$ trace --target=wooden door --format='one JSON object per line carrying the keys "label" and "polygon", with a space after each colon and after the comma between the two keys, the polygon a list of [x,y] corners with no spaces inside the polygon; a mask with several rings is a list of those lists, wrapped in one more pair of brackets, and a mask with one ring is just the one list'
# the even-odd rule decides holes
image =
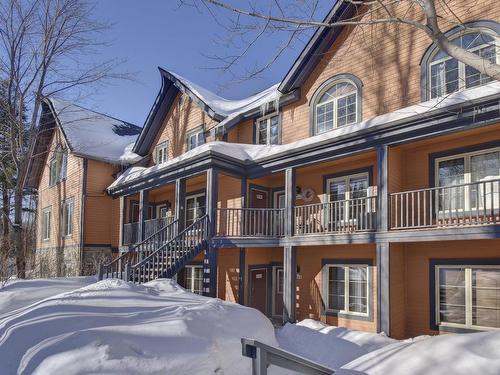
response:
{"label": "wooden door", "polygon": [[250,306],[260,311],[266,315],[267,313],[267,269],[263,268],[264,269],[257,269],[251,270],[251,279],[250,302]]}
{"label": "wooden door", "polygon": [[[249,235],[265,235],[269,234],[269,228],[267,228],[268,222],[268,212],[265,210],[251,210],[247,216],[246,221],[247,227],[250,231]],[[269,200],[269,196],[267,191],[254,188],[251,188],[250,192],[251,192],[250,200],[251,208],[264,209],[268,208]]]}

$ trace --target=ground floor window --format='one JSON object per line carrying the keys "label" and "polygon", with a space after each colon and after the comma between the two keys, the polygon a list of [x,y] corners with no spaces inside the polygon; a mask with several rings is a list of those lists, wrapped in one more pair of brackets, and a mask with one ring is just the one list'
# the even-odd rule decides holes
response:
{"label": "ground floor window", "polygon": [[444,265],[435,267],[436,287],[436,322],[441,325],[475,329],[488,328],[500,328],[500,266],[482,265]]}
{"label": "ground floor window", "polygon": [[370,287],[369,266],[365,264],[330,264],[325,266],[324,272],[326,288],[325,299],[326,310],[328,311],[367,316],[369,312],[369,308],[368,304]]}
{"label": "ground floor window", "polygon": [[203,290],[203,265],[186,265],[179,276],[179,283],[186,289],[194,293],[201,295]]}

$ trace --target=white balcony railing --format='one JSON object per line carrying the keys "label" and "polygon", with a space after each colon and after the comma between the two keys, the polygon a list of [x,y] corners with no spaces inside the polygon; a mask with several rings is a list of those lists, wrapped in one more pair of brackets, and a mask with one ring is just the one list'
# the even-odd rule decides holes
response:
{"label": "white balcony railing", "polygon": [[372,231],[376,229],[376,223],[375,218],[376,212],[377,196],[368,197],[314,204],[299,206],[295,207],[295,235],[303,235],[327,233],[349,233],[361,231]]}
{"label": "white balcony railing", "polygon": [[232,237],[281,237],[284,233],[284,210],[271,208],[217,208],[217,236]]}
{"label": "white balcony railing", "polygon": [[415,190],[390,194],[390,229],[417,229],[421,228],[481,225],[500,223],[499,209],[500,205],[500,179],[491,180],[455,185]]}

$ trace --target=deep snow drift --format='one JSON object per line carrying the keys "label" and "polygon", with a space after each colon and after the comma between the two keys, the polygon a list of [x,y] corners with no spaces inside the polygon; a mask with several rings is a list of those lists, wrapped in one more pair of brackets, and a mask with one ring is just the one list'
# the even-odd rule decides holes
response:
{"label": "deep snow drift", "polygon": [[[354,331],[348,329],[328,326],[312,320],[287,325],[276,332],[266,317],[256,310],[220,300],[203,297],[187,292],[173,281],[165,279],[139,285],[116,280],[107,280],[96,283],[94,278],[61,278],[14,281],[0,291],[0,374],[132,374],[181,374],[198,375],[213,374],[238,375],[251,373],[251,361],[241,355],[240,337],[253,338],[282,348],[337,370],[338,375],[419,375],[423,374],[486,375],[500,374],[500,331],[432,337],[424,336],[410,340],[398,341],[379,334]],[[283,369],[271,368],[269,375],[291,374]]]}
{"label": "deep snow drift", "polygon": [[272,345],[276,345],[273,326],[259,311],[238,305],[189,293],[170,280],[159,280],[139,286],[117,280],[105,280],[74,291],[55,296],[18,310],[3,315],[0,321],[0,361],[2,374],[71,374],[94,373],[140,374],[245,374],[250,371],[251,361],[241,356],[240,337],[254,337]]}

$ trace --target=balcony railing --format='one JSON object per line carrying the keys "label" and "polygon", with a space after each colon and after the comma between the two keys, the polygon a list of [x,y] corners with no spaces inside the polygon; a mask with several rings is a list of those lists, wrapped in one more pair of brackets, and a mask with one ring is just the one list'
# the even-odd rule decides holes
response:
{"label": "balcony railing", "polygon": [[130,245],[138,243],[139,238],[138,237],[139,224],[140,223],[136,222],[134,223],[130,223],[124,224],[123,229],[123,245]]}
{"label": "balcony railing", "polygon": [[[147,238],[151,236],[162,228],[174,221],[174,217],[169,217],[167,218],[149,219],[144,222],[144,238]],[[139,229],[139,222],[129,223],[124,225],[123,232],[123,245],[127,245],[136,244],[140,242],[139,235],[138,237]]]}
{"label": "balcony railing", "polygon": [[217,211],[217,235],[227,237],[279,237],[284,235],[284,209],[258,208],[219,208]]}
{"label": "balcony railing", "polygon": [[480,225],[500,223],[499,209],[500,205],[500,179],[491,180],[448,186],[415,190],[390,194],[390,208],[391,212],[390,229],[416,229],[423,228]]}
{"label": "balcony railing", "polygon": [[376,211],[377,197],[373,196],[360,198],[299,206],[295,207],[295,235],[304,235],[330,233],[349,233],[361,231],[371,231],[376,229],[376,223],[375,219]]}

